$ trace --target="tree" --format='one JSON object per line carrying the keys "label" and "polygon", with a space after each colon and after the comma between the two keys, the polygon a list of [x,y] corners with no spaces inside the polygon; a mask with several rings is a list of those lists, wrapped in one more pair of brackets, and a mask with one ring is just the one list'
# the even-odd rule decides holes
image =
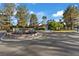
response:
{"label": "tree", "polygon": [[48,27],[46,23],[47,21],[47,17],[46,16],[42,16],[42,18],[41,25],[42,23],[41,29],[42,27],[45,31]]}
{"label": "tree", "polygon": [[41,18],[43,19],[41,23],[44,25],[46,24],[46,20],[47,18],[48,17],[44,16]]}
{"label": "tree", "polygon": [[8,17],[13,16],[15,5],[14,3],[5,3],[4,6],[4,12]]}
{"label": "tree", "polygon": [[28,15],[29,15],[28,10],[25,6],[26,5],[19,5],[17,8],[17,12],[16,16],[19,20],[18,21],[18,25],[19,27],[23,27],[24,28],[27,24],[27,19],[26,19]]}
{"label": "tree", "polygon": [[7,3],[7,5],[5,2],[4,7],[4,9],[2,11],[2,15],[1,16],[3,21],[3,25],[4,29],[9,30],[11,26],[10,20],[12,20],[10,18],[13,14],[13,9],[14,11],[15,4],[11,3]]}
{"label": "tree", "polygon": [[51,21],[49,22],[48,23],[48,29],[51,30],[56,30],[56,22],[55,21]]}
{"label": "tree", "polygon": [[35,14],[31,14],[30,17],[30,26],[37,26],[38,22],[36,21],[38,20],[36,15]]}
{"label": "tree", "polygon": [[75,18],[79,17],[79,9],[74,5],[72,5],[68,7],[64,12],[63,16],[64,20],[66,23],[67,27],[71,27],[69,28],[73,29]]}
{"label": "tree", "polygon": [[62,19],[59,19],[59,23],[62,23]]}
{"label": "tree", "polygon": [[59,22],[54,21],[50,21],[49,23],[48,21],[48,29],[51,30],[61,30],[59,29],[63,28],[63,24],[62,24]]}
{"label": "tree", "polygon": [[0,30],[2,30],[3,24],[4,24],[3,19],[4,18],[2,14],[3,14],[2,10],[0,10]]}

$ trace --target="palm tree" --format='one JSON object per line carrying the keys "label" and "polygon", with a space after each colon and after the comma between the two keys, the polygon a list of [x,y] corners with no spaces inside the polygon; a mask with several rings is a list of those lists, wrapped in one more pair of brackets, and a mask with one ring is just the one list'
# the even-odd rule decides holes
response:
{"label": "palm tree", "polygon": [[48,27],[47,23],[46,25],[47,19],[47,18],[48,17],[44,16],[41,18],[43,19],[41,23],[42,23],[42,28],[43,26],[46,30]]}
{"label": "palm tree", "polygon": [[43,21],[42,19],[42,24],[45,25],[46,23],[46,21],[47,17],[45,16],[42,17]]}
{"label": "palm tree", "polygon": [[37,25],[38,22],[36,21],[38,20],[36,15],[35,14],[31,14],[30,17],[30,26],[34,26],[33,27]]}

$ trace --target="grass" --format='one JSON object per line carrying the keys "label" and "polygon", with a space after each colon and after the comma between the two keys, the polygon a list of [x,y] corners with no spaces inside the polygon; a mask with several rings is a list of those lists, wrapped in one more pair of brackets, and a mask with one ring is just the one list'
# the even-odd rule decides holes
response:
{"label": "grass", "polygon": [[[52,32],[78,32],[75,30],[49,30]],[[44,32],[46,30],[39,30]]]}
{"label": "grass", "polygon": [[77,32],[74,30],[60,30],[58,31],[52,31],[55,32]]}

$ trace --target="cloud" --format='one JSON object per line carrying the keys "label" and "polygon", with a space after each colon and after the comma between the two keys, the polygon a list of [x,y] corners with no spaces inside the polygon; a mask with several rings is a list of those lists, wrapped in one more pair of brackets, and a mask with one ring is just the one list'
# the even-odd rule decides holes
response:
{"label": "cloud", "polygon": [[34,11],[30,11],[30,14],[34,14],[35,12]]}
{"label": "cloud", "polygon": [[51,15],[54,17],[62,17],[63,16],[63,12],[65,11],[61,10],[59,11],[57,11],[57,13]]}
{"label": "cloud", "polygon": [[41,11],[42,12],[39,12],[29,11],[30,14],[36,14],[38,16],[45,16],[45,13]]}

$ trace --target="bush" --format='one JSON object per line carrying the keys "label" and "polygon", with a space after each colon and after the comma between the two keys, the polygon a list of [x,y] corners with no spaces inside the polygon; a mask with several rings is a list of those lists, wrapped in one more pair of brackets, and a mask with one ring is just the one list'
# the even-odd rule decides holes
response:
{"label": "bush", "polygon": [[42,27],[37,30],[45,30],[47,28],[44,27]]}
{"label": "bush", "polygon": [[62,29],[64,25],[58,22],[52,21],[48,23],[48,29],[51,30],[58,30]]}
{"label": "bush", "polygon": [[56,30],[57,25],[56,22],[52,22],[54,21],[48,23],[48,29],[51,30]]}
{"label": "bush", "polygon": [[41,27],[36,27],[33,29],[38,30],[45,30],[47,28],[43,26]]}
{"label": "bush", "polygon": [[34,30],[38,30],[37,26],[36,28],[35,26]]}

